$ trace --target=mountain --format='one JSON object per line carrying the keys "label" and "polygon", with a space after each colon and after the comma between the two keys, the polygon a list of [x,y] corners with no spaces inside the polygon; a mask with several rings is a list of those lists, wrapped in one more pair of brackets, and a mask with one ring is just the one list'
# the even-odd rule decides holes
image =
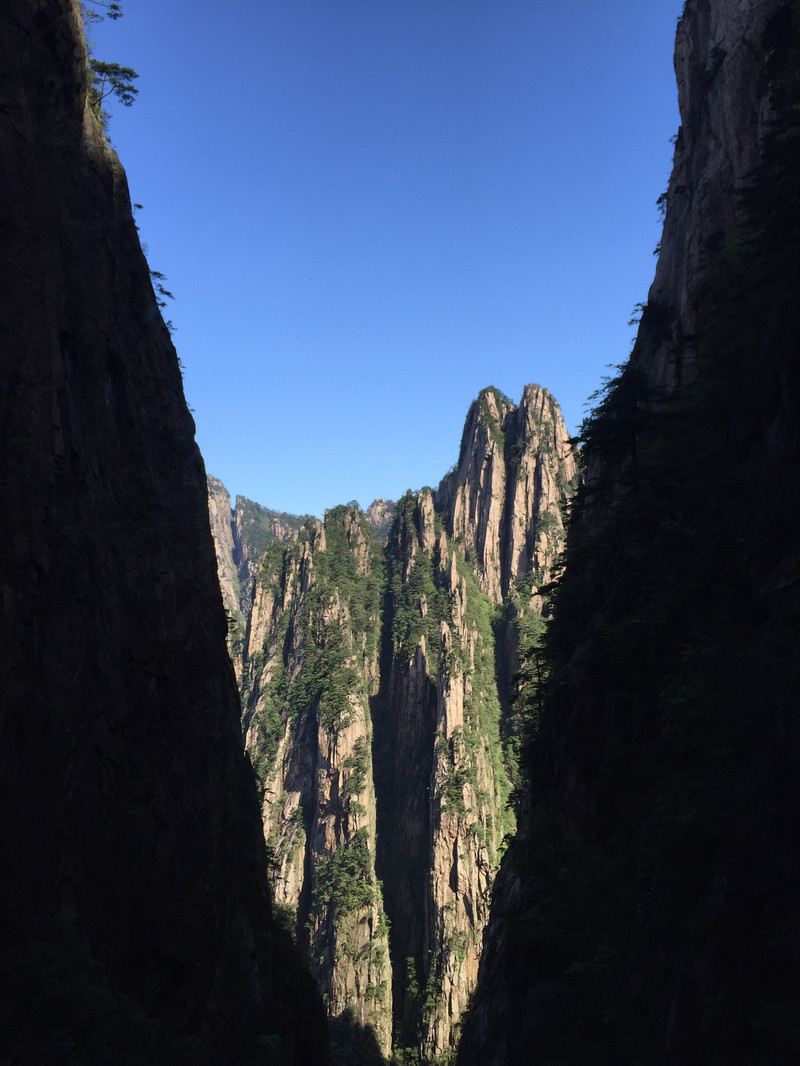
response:
{"label": "mountain", "polygon": [[238,680],[241,674],[243,645],[246,631],[246,619],[252,605],[253,578],[265,548],[274,541],[287,541],[311,516],[300,516],[267,508],[242,496],[237,496],[233,508],[229,492],[219,479],[209,475],[207,479],[209,519],[216,552],[219,583],[228,620],[228,641],[229,651]]}
{"label": "mountain", "polygon": [[[342,1020],[371,1034],[376,1063],[395,1046],[432,1063],[453,1055],[459,1020],[476,980],[491,887],[506,833],[514,828],[508,804],[520,736],[511,704],[521,645],[537,640],[544,601],[538,587],[550,581],[563,543],[562,509],[574,488],[575,463],[558,406],[547,391],[531,384],[517,407],[493,387],[483,391],[468,413],[457,464],[437,488],[408,494],[395,505],[376,500],[365,516],[353,503],[327,511],[324,521],[310,519],[287,541],[268,544],[255,576],[241,669],[244,739],[261,790],[264,827],[273,858],[270,878],[274,899],[307,957],[335,1027]],[[219,483],[210,483],[212,513],[220,494]],[[221,557],[230,543],[224,530],[216,546]]]}
{"label": "mountain", "polygon": [[568,530],[565,574],[556,593],[537,696],[540,727],[524,758],[519,830],[498,875],[477,991],[459,1050],[458,1064],[710,1066],[788,1066],[800,1057],[797,1002],[800,992],[800,718],[800,508],[800,385],[797,356],[800,279],[800,217],[796,187],[800,163],[800,13],[797,2],[688,0],[677,30],[675,61],[681,114],[659,261],[632,355],[609,386],[583,431],[585,476]]}
{"label": "mountain", "polygon": [[436,488],[304,520],[273,513],[206,481],[176,357],[137,237],[125,177],[91,102],[79,6],[74,0],[8,0],[0,16],[0,160],[4,177],[0,390],[0,537],[4,638],[0,654],[0,903],[5,921],[0,979],[1,1057],[14,1066],[184,1066],[380,1063],[391,1046],[398,1062],[558,1066],[793,1066],[800,1057],[800,720],[800,376],[797,357],[800,309],[800,4],[795,0],[688,0],[677,29],[676,62],[681,113],[659,262],[634,348],[582,429],[581,485],[557,405],[545,389],[528,385],[518,406],[491,387],[469,409],[457,463]]}
{"label": "mountain", "polygon": [[266,855],[252,776],[240,747],[239,702],[225,643],[225,624],[206,509],[206,482],[175,352],[161,316],[131,212],[125,175],[89,99],[86,52],[79,7],[73,0],[9,0],[0,16],[0,158],[2,165],[3,300],[0,309],[0,526],[3,633],[0,655],[0,897],[3,919],[0,1007],[3,1063],[132,1064],[325,1063],[326,1026],[321,1003],[289,940],[273,920],[264,875]]}

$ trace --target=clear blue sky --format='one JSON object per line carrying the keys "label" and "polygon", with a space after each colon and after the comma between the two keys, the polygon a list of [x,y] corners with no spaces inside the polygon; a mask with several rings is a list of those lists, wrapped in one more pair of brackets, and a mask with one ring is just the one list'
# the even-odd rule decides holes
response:
{"label": "clear blue sky", "polygon": [[132,109],[114,106],[110,134],[126,168],[150,265],[165,274],[176,299],[167,307],[207,468],[231,489],[274,509],[313,514],[354,498],[366,507],[376,495],[396,498],[407,489],[435,484],[455,461],[467,407],[482,387],[494,384],[516,402],[528,381],[550,388],[574,431],[609,365],[625,361],[632,343],[631,310],[648,295],[660,231],[656,199],[666,187],[678,117],[671,51],[682,0],[204,0],[123,0],[124,18],[93,28],[97,57],[136,68],[140,93]]}

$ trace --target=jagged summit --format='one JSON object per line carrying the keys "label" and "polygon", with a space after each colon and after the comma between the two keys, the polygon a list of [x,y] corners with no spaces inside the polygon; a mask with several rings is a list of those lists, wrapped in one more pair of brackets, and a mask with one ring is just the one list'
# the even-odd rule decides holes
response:
{"label": "jagged summit", "polygon": [[494,387],[483,390],[471,406],[466,419],[457,466],[446,475],[435,492],[436,508],[444,514],[448,534],[471,551],[480,569],[481,587],[499,604],[516,580],[534,569],[538,574],[538,583],[545,583],[558,551],[563,525],[561,511],[576,477],[575,461],[559,405],[547,390],[533,384],[525,386],[519,408]]}
{"label": "jagged summit", "polygon": [[[549,579],[563,540],[562,507],[574,488],[575,466],[558,406],[547,391],[531,384],[516,407],[494,389],[483,390],[467,415],[458,463],[435,491],[408,492],[397,504],[377,499],[365,513],[352,503],[327,511],[324,520],[308,520],[285,541],[268,544],[256,568],[251,592],[239,591],[246,639],[238,648],[246,743],[261,789],[263,822],[275,858],[270,879],[276,902],[308,954],[334,1023],[354,1010],[357,1024],[368,1027],[386,1055],[394,1042],[429,1059],[453,1053],[459,1019],[475,984],[491,888],[505,833],[514,825],[507,806],[520,741],[511,703],[521,647],[536,637],[543,602],[537,587]],[[224,528],[217,538],[221,579],[233,570],[232,539]],[[220,487],[209,483],[212,514]]]}

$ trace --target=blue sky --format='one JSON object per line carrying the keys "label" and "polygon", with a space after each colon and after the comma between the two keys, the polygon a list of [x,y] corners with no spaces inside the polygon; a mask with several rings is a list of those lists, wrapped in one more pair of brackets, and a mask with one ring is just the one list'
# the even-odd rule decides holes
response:
{"label": "blue sky", "polygon": [[132,108],[112,107],[111,138],[125,166],[151,268],[163,272],[176,300],[165,309],[185,371],[185,385],[206,467],[232,490],[278,510],[315,513],[355,498],[363,505],[438,481],[455,461],[467,407],[483,386],[495,385],[516,402],[528,381],[545,386],[557,397],[573,432],[608,366],[626,359],[634,336],[628,322],[652,281],[660,223],[655,201],[666,186],[679,121],[671,53],[682,0],[265,0],[123,0],[124,18],[93,28],[97,57],[136,68],[140,93]]}

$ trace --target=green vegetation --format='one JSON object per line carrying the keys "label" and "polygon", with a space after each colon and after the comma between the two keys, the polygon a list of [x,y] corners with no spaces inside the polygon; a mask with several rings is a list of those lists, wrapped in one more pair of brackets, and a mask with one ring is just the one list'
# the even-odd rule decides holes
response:
{"label": "green vegetation", "polygon": [[[256,728],[256,743],[250,747],[250,756],[259,792],[263,792],[267,779],[273,768],[281,737],[285,728],[283,711],[286,705],[286,697],[288,677],[282,670],[268,683],[263,691],[258,684],[252,693],[257,701],[260,695],[262,701],[258,711],[250,716]],[[263,656],[261,651],[256,658],[256,667],[259,656]]]}
{"label": "green vegetation", "polygon": [[493,414],[490,407],[488,398],[491,394],[502,414],[503,406],[508,407],[513,406],[507,396],[494,387],[489,387],[481,392],[478,398],[478,404],[482,420],[489,432],[492,439],[502,454],[505,447],[505,437],[502,425]]}
{"label": "green vegetation", "polygon": [[[139,90],[132,84],[139,76],[132,68],[115,63],[98,60],[93,54],[93,43],[87,33],[86,37],[88,57],[87,61],[89,77],[89,99],[94,112],[105,129],[111,116],[103,107],[103,102],[110,96],[114,96],[126,107],[131,107]],[[113,20],[120,18],[123,14],[120,3],[105,3],[100,0],[81,0],[80,9],[85,24],[97,23],[106,18]]]}
{"label": "green vegetation", "polygon": [[296,944],[297,941],[297,916],[295,908],[288,904],[273,902],[272,907],[273,917],[278,927],[285,931]]}
{"label": "green vegetation", "polygon": [[89,67],[92,76],[90,90],[92,104],[99,113],[105,114],[102,109],[103,101],[112,95],[117,97],[124,106],[131,107],[139,90],[131,83],[139,76],[132,68],[90,58]]}
{"label": "green vegetation", "polygon": [[[376,655],[379,640],[384,567],[381,552],[363,515],[340,506],[327,512],[324,525],[326,551],[319,551],[315,520],[308,520],[289,545],[275,540],[267,544],[256,579],[259,586],[272,592],[282,606],[265,647],[257,652],[249,664],[243,695],[246,725],[257,727],[257,740],[250,752],[261,788],[272,767],[281,734],[291,723],[295,728],[301,718],[313,713],[325,731],[334,737],[351,723],[355,699],[363,704],[367,697],[364,666]],[[312,578],[304,594],[299,593],[298,574],[308,564],[306,557],[310,550],[313,559]],[[261,675],[268,663],[272,678],[265,684]],[[358,551],[367,564],[360,568]]]}
{"label": "green vegetation", "polygon": [[505,447],[505,436],[502,426],[491,412],[488,398],[490,394],[494,399],[499,410],[502,411],[504,406],[509,407],[514,406],[506,395],[491,385],[482,391],[469,409],[462,434],[459,455],[463,454],[468,442],[468,433],[475,418],[478,414],[501,454],[503,454]]}
{"label": "green vegetation", "polygon": [[332,912],[336,921],[362,907],[371,905],[375,899],[375,888],[371,868],[372,864],[367,829],[359,829],[352,838],[330,856],[319,859],[316,868],[313,895],[313,911],[320,915],[324,907]]}
{"label": "green vegetation", "polygon": [[101,21],[106,18],[110,20],[115,20],[122,17],[121,3],[112,2],[104,2],[104,0],[81,0],[80,5],[82,15],[85,23],[96,23]]}
{"label": "green vegetation", "polygon": [[511,787],[509,772],[513,764],[504,748],[501,733],[502,714],[497,689],[495,646],[495,628],[500,623],[501,609],[495,606],[481,590],[474,572],[458,555],[458,573],[466,585],[465,629],[476,636],[471,658],[463,646],[458,649],[461,669],[471,669],[471,683],[472,697],[464,709],[464,743],[467,760],[467,775],[477,789],[475,771],[478,749],[485,746],[491,767],[495,794],[492,806],[497,807],[497,825],[500,840],[506,833],[513,832],[515,822],[513,812],[508,803]]}
{"label": "green vegetation", "polygon": [[408,492],[398,501],[395,521],[387,548],[388,566],[388,581],[392,607],[392,646],[394,655],[409,661],[414,655],[422,637],[425,636],[429,655],[427,661],[432,680],[436,675],[436,654],[439,642],[439,622],[451,619],[451,606],[447,590],[441,587],[442,583],[433,557],[417,547],[420,517],[415,493]]}
{"label": "green vegetation", "polygon": [[[545,689],[549,671],[545,649],[547,621],[540,612],[529,608],[524,611],[517,605],[508,624],[515,630],[520,662],[519,670],[513,679],[512,702],[511,712],[501,722],[501,733],[505,760],[518,802],[520,798],[519,788],[525,784],[521,779],[520,767],[524,752],[532,742],[540,725]],[[521,583],[527,594],[520,599],[529,599],[528,581]]]}
{"label": "green vegetation", "polygon": [[[260,555],[260,562],[256,577],[256,581],[261,588],[267,589],[276,595],[281,595],[285,585],[284,564],[290,556],[285,543],[273,537],[271,539],[267,539],[263,550]],[[254,543],[256,539],[254,536],[250,543]]]}
{"label": "green vegetation", "polygon": [[254,564],[261,559],[268,546],[279,538],[276,530],[281,529],[285,536],[298,532],[306,523],[315,521],[311,515],[300,516],[273,510],[241,496],[236,496],[236,507],[241,539],[246,548],[248,557]]}
{"label": "green vegetation", "polygon": [[[319,727],[334,740],[356,713],[368,713],[368,666],[374,668],[378,645],[383,594],[383,561],[364,516],[343,506],[327,512],[323,531],[315,520],[308,521],[289,544],[267,544],[256,583],[273,596],[275,606],[265,644],[248,665],[244,686],[245,723],[252,738],[250,753],[261,789],[274,770],[278,746],[287,730],[315,738]],[[296,919],[293,913],[278,914],[286,924],[300,924],[299,943],[323,970],[354,951],[348,938],[349,921],[362,907],[381,908],[381,891],[375,875],[368,829],[361,828],[329,855],[315,859],[309,892]],[[353,817],[367,813],[358,799],[368,786],[371,758],[368,738],[361,736],[343,763],[340,784],[343,815]],[[339,1019],[334,1022],[333,1062],[370,1062],[377,1046],[372,1032]],[[380,946],[369,941],[354,960],[369,968],[369,1010],[383,1011],[384,988],[376,976],[381,971]],[[284,848],[308,848],[300,807],[291,824],[275,825],[270,844],[278,856]],[[308,803],[316,803],[315,783],[309,782]],[[378,925],[376,936],[386,935],[386,923]]]}
{"label": "green vegetation", "polygon": [[356,797],[365,791],[371,764],[371,759],[367,739],[359,736],[350,755],[344,760],[343,767],[348,773],[339,791],[349,813],[363,813],[363,808],[356,803]]}

